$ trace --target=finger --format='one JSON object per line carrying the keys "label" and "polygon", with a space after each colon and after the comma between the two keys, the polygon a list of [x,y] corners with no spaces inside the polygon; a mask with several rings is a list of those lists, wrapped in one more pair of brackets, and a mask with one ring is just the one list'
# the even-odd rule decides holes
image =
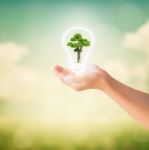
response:
{"label": "finger", "polygon": [[64,79],[64,82],[68,84],[75,83],[82,83],[83,79],[82,81],[82,77],[81,79],[80,76],[75,74],[68,74],[70,75],[66,75]]}
{"label": "finger", "polygon": [[85,89],[83,83],[72,83],[70,84],[69,85],[69,86],[77,91],[81,91]]}
{"label": "finger", "polygon": [[54,68],[54,72],[56,73],[60,73],[67,74],[71,71],[70,70],[62,67],[63,66],[56,65]]}
{"label": "finger", "polygon": [[64,82],[65,75],[66,77],[70,72],[70,70],[62,67],[58,65],[57,64],[54,68],[54,72],[59,79],[63,82]]}

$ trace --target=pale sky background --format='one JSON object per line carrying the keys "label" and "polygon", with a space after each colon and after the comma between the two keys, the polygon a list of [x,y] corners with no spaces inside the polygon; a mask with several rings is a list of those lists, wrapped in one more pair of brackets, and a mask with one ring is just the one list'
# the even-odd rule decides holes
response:
{"label": "pale sky background", "polygon": [[72,27],[79,26],[85,27],[92,31],[95,38],[95,45],[87,63],[97,64],[106,70],[117,79],[131,86],[145,91],[149,91],[149,79],[148,75],[149,59],[149,1],[143,0],[91,0],[93,1],[85,0],[66,1],[27,0],[21,1],[17,0],[7,1],[0,1],[0,85],[1,111],[1,115],[14,117],[29,118],[44,121],[50,121],[64,123],[77,123],[81,124],[88,123],[107,123],[115,121],[122,122],[134,122],[130,117],[105,94],[99,91],[91,90],[78,93],[61,83],[55,76],[52,71],[53,66],[56,64],[67,66],[67,55],[62,44],[62,37],[65,31]]}

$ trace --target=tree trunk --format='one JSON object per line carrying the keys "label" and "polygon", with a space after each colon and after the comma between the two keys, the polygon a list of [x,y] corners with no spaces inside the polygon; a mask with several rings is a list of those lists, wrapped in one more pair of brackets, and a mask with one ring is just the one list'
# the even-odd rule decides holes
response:
{"label": "tree trunk", "polygon": [[77,63],[80,63],[81,55],[80,56],[81,52],[80,50],[78,51],[77,52]]}

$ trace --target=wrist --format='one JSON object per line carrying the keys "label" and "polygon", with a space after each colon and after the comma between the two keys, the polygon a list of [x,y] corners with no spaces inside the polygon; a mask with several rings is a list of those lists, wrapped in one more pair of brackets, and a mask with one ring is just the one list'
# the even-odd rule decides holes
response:
{"label": "wrist", "polygon": [[101,69],[98,71],[98,78],[97,85],[97,89],[98,89],[106,93],[106,91],[107,93],[109,89],[110,89],[112,81],[113,83],[113,78],[105,71]]}

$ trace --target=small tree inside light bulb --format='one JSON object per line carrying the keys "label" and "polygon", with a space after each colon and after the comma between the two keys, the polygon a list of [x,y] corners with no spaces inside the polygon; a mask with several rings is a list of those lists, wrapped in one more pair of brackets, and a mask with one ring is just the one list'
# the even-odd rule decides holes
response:
{"label": "small tree inside light bulb", "polygon": [[70,40],[67,44],[67,46],[69,46],[74,49],[72,50],[77,53],[77,59],[76,63],[81,63],[81,54],[84,49],[82,48],[89,46],[90,46],[90,41],[88,39],[84,39],[81,34],[82,33],[76,33]]}
{"label": "small tree inside light bulb", "polygon": [[81,27],[74,27],[76,28],[72,28],[65,32],[64,36],[63,37],[63,43],[66,51],[68,55],[69,60],[71,67],[74,71],[80,71],[82,70],[84,65],[87,63],[87,59],[94,44],[94,38],[92,34],[88,29]]}

